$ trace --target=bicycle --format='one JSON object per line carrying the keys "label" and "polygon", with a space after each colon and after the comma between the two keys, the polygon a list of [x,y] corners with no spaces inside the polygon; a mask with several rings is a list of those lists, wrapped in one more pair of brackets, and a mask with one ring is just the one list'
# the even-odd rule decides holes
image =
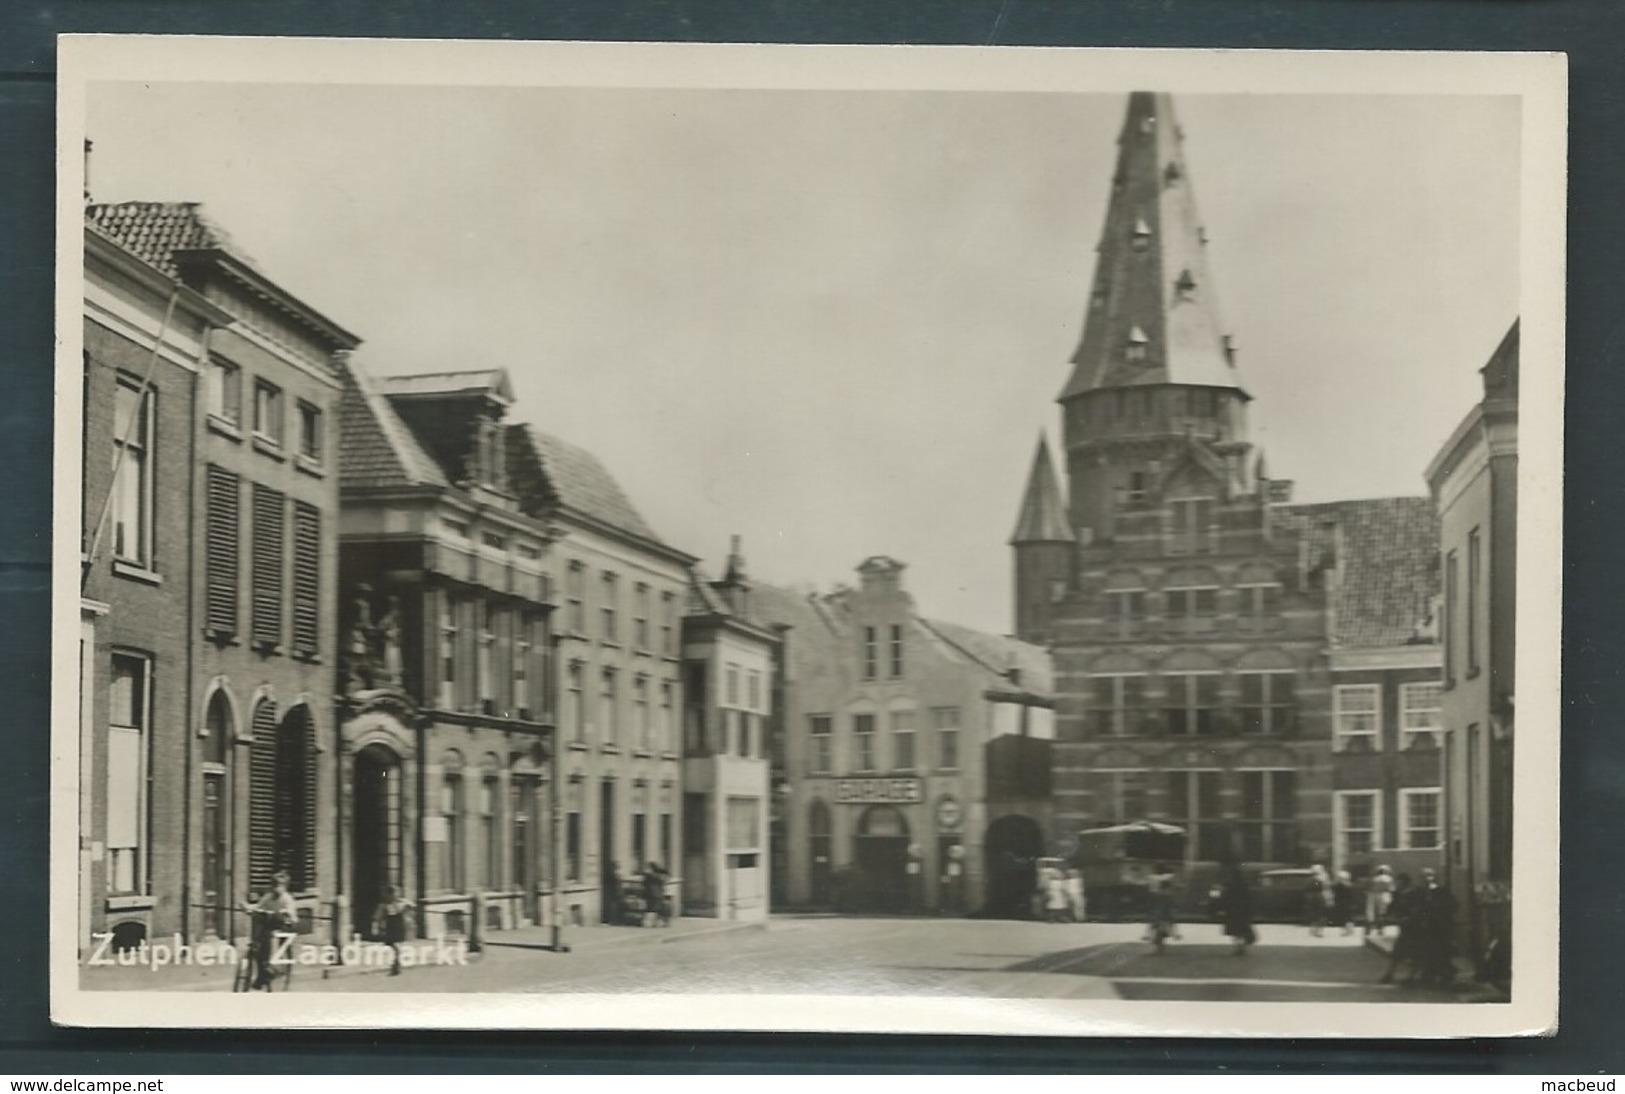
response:
{"label": "bicycle", "polygon": [[251,924],[250,941],[247,952],[238,963],[233,982],[233,992],[264,991],[286,991],[290,988],[293,962],[276,960],[279,942],[296,938],[295,932],[281,928],[283,923],[278,915],[269,911],[251,910]]}

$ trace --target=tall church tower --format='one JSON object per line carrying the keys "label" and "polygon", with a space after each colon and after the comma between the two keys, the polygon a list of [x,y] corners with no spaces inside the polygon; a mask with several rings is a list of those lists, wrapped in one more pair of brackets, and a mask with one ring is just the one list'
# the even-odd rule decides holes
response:
{"label": "tall church tower", "polygon": [[[1181,148],[1183,138],[1168,94],[1133,93],[1118,141],[1118,157],[1082,338],[1072,361],[1072,373],[1060,396],[1072,519],[1083,542],[1110,541],[1121,532],[1133,534],[1133,522],[1123,518],[1165,496],[1195,503],[1203,501],[1186,465],[1195,465],[1195,480],[1212,480],[1220,495],[1246,494],[1254,487],[1247,430],[1247,395],[1237,371],[1232,343],[1221,322],[1206,258],[1207,242]],[[1191,504],[1175,513],[1188,535],[1204,533],[1214,517],[1211,504]]]}
{"label": "tall church tower", "polygon": [[1284,505],[1291,484],[1267,482],[1248,434],[1248,395],[1219,311],[1207,259],[1207,244],[1170,95],[1139,92],[1130,95],[1081,338],[1061,394],[1064,493],[1042,442],[1032,469],[1013,538],[1017,637],[1050,645],[1055,659],[1058,706],[1052,845],[1061,852],[1082,828],[1152,818],[1184,827],[1190,865],[1238,857],[1252,863],[1297,863],[1327,844],[1331,811],[1326,640],[1331,538],[1305,535],[1305,522]]}

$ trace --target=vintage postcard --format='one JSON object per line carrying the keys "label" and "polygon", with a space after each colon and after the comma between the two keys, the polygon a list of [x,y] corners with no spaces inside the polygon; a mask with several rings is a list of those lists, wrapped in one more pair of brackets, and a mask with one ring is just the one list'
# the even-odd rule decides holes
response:
{"label": "vintage postcard", "polygon": [[82,36],[61,41],[52,1018],[71,1025],[442,1027],[1441,1037],[1544,1032],[1557,1020],[1557,767],[1566,73],[1561,55],[789,47]]}

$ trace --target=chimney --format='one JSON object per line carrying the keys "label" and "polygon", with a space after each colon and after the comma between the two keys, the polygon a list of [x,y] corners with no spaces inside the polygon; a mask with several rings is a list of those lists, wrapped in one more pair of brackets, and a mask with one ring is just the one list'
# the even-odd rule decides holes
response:
{"label": "chimney", "polygon": [[902,572],[906,567],[905,563],[886,556],[873,556],[856,567],[860,577],[860,590],[866,594],[894,594],[902,591]]}

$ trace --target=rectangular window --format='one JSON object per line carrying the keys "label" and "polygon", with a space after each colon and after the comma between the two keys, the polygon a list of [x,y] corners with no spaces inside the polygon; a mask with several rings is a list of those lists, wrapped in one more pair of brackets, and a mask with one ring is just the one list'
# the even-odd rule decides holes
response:
{"label": "rectangular window", "polygon": [[1195,588],[1176,588],[1167,591],[1167,617],[1176,630],[1183,633],[1205,632],[1212,629],[1214,616],[1217,612],[1217,589],[1210,587]]}
{"label": "rectangular window", "polygon": [[295,502],[292,596],[292,647],[295,653],[310,657],[319,654],[321,586],[320,577],[321,555],[321,514],[317,508],[304,502]]}
{"label": "rectangular window", "polygon": [[1187,848],[1191,857],[1201,860],[1218,861],[1225,856],[1226,823],[1221,819],[1220,795],[1223,772],[1211,770],[1174,770],[1168,772],[1166,809],[1170,820],[1185,829],[1193,837]]}
{"label": "rectangular window", "polygon": [[731,664],[725,667],[725,700],[728,705],[737,707],[739,703],[739,692],[740,672],[739,667]]}
{"label": "rectangular window", "polygon": [[810,744],[809,765],[809,775],[827,775],[833,773],[833,718],[826,714],[809,715],[809,740]]}
{"label": "rectangular window", "polygon": [[283,443],[283,406],[281,390],[267,381],[257,380],[255,384],[254,400],[253,431],[258,438],[278,447]]}
{"label": "rectangular window", "polygon": [[901,771],[912,771],[916,765],[915,732],[914,713],[910,711],[892,711],[891,716],[891,731],[893,755],[893,769]]}
{"label": "rectangular window", "polygon": [[1374,790],[1364,791],[1335,791],[1335,798],[1338,847],[1341,852],[1340,863],[1347,863],[1351,857],[1366,855],[1378,848],[1381,815],[1379,792]]}
{"label": "rectangular window", "polygon": [[651,749],[651,724],[648,697],[648,682],[646,677],[639,675],[634,680],[635,732],[637,733],[638,747],[645,752]]}
{"label": "rectangular window", "polygon": [[585,586],[585,567],[580,561],[571,561],[568,565],[566,577],[566,586],[568,625],[571,634],[584,635],[586,631],[585,620],[584,590]]}
{"label": "rectangular window", "polygon": [[1481,591],[1481,540],[1479,528],[1475,527],[1469,532],[1468,541],[1466,611],[1464,640],[1466,649],[1467,674],[1474,677],[1480,671],[1478,633],[1478,620]]}
{"label": "rectangular window", "polygon": [[1437,746],[1442,725],[1441,716],[1441,685],[1435,682],[1401,684],[1400,689],[1400,715],[1402,739],[1401,748]]}
{"label": "rectangular window", "polygon": [[448,592],[442,592],[440,596],[441,613],[439,626],[441,671],[439,685],[439,702],[442,710],[455,710],[457,705],[456,687],[458,678],[459,624],[459,602]]}
{"label": "rectangular window", "polygon": [[1339,685],[1334,688],[1334,750],[1340,752],[1367,752],[1380,750],[1381,708],[1381,687],[1375,683],[1354,685]]}
{"label": "rectangular window", "polygon": [[212,358],[209,363],[208,406],[209,413],[235,427],[241,425],[241,371],[236,365],[218,358]]}
{"label": "rectangular window", "polygon": [[674,684],[668,681],[663,681],[660,686],[661,700],[657,745],[663,753],[673,752]]}
{"label": "rectangular window", "polygon": [[675,623],[676,615],[676,605],[674,593],[669,592],[661,592],[661,627],[662,635],[661,650],[667,656],[677,656],[677,635]]}
{"label": "rectangular window", "polygon": [[567,881],[574,883],[580,881],[582,874],[581,866],[582,860],[582,819],[580,811],[572,810],[566,815],[566,840],[565,857]]}
{"label": "rectangular window", "polygon": [[1458,655],[1459,638],[1456,623],[1457,614],[1461,609],[1459,589],[1457,552],[1451,551],[1446,555],[1444,605],[1442,613],[1443,632],[1444,686],[1449,688],[1454,686],[1456,678],[1456,659]]}
{"label": "rectangular window", "polygon": [[605,669],[602,674],[602,686],[600,708],[600,740],[606,744],[615,744],[618,737],[618,710],[617,675],[614,669]]}
{"label": "rectangular window", "polygon": [[241,484],[240,476],[210,464],[206,470],[205,569],[205,626],[212,634],[222,637],[235,636],[238,630]]}
{"label": "rectangular window", "polygon": [[581,662],[572,662],[567,669],[567,704],[566,721],[571,727],[573,740],[579,743],[585,743],[587,735],[586,712],[584,693],[584,670]]}
{"label": "rectangular window", "polygon": [[1237,709],[1240,733],[1254,735],[1290,735],[1296,730],[1295,675],[1289,672],[1243,672],[1238,675],[1240,690],[1240,701]]}
{"label": "rectangular window", "polygon": [[1134,735],[1143,731],[1145,692],[1145,677],[1138,675],[1101,675],[1092,677],[1090,720],[1093,734],[1107,736]]}
{"label": "rectangular window", "polygon": [[1268,628],[1279,615],[1281,587],[1277,584],[1238,586],[1240,598],[1240,620],[1243,629],[1254,633]]}
{"label": "rectangular window", "polygon": [[1171,553],[1195,553],[1208,551],[1211,546],[1210,526],[1212,519],[1213,501],[1206,498],[1191,499],[1172,499],[1169,503],[1171,523],[1168,547]]}
{"label": "rectangular window", "polygon": [[1240,772],[1242,797],[1241,806],[1242,822],[1237,826],[1240,843],[1238,850],[1244,862],[1281,862],[1294,860],[1297,848],[1296,799],[1296,772],[1289,769],[1273,770],[1244,770]]}
{"label": "rectangular window", "polygon": [[452,892],[461,892],[465,887],[465,870],[463,840],[463,780],[460,773],[449,773],[444,776],[442,788],[441,809],[445,824],[446,842],[444,846],[442,888]]}
{"label": "rectangular window", "polygon": [[726,827],[727,845],[729,849],[750,849],[760,846],[760,800],[755,798],[736,796],[729,796],[726,800]]}
{"label": "rectangular window", "polygon": [[650,603],[650,587],[642,582],[636,584],[634,592],[634,647],[639,650],[649,650],[650,623],[649,619]]}
{"label": "rectangular window", "polygon": [[495,640],[492,606],[484,600],[476,600],[474,604],[475,626],[475,677],[479,709],[485,713],[492,713],[494,708],[493,651]]}
{"label": "rectangular window", "polygon": [[959,761],[960,710],[956,707],[933,708],[933,726],[937,743],[937,766],[944,770],[958,770]]}
{"label": "rectangular window", "polygon": [[324,437],[323,414],[320,409],[301,400],[298,404],[298,454],[307,461],[318,465],[322,462],[325,450]]}
{"label": "rectangular window", "polygon": [[874,714],[854,714],[853,723],[854,739],[857,757],[857,771],[862,772],[872,772],[877,770],[876,741],[876,718]]}
{"label": "rectangular window", "polygon": [[532,634],[533,622],[531,618],[520,613],[514,613],[514,637],[511,651],[512,659],[511,671],[513,694],[513,704],[519,718],[528,719],[532,717],[532,702],[529,682],[533,652]]}
{"label": "rectangular window", "polygon": [[1099,819],[1115,824],[1144,820],[1148,815],[1148,771],[1135,769],[1098,771],[1096,811]]}
{"label": "rectangular window", "polygon": [[1214,735],[1220,733],[1222,728],[1219,717],[1219,698],[1220,676],[1215,673],[1171,675],[1164,677],[1166,733],[1177,735]]}
{"label": "rectangular window", "polygon": [[902,676],[904,671],[904,656],[903,629],[901,625],[893,624],[890,628],[890,674],[892,678],[898,678]]}
{"label": "rectangular window", "polygon": [[761,673],[751,669],[747,675],[747,708],[753,711],[758,711],[762,710],[761,693],[761,686],[762,680]]}
{"label": "rectangular window", "polygon": [[285,499],[282,493],[256,483],[252,490],[251,594],[252,620],[252,641],[256,646],[269,649],[279,647],[282,641],[283,624],[285,541]]}
{"label": "rectangular window", "polygon": [[482,779],[480,809],[484,858],[483,868],[484,872],[483,883],[487,890],[497,890],[501,884],[501,842],[498,812],[499,793],[498,781],[494,776]]}
{"label": "rectangular window", "polygon": [[1109,635],[1121,638],[1134,637],[1141,633],[1146,617],[1146,591],[1142,589],[1111,590],[1106,594],[1108,612],[1107,629]]}
{"label": "rectangular window", "polygon": [[156,488],[154,477],[153,443],[155,439],[154,393],[149,390],[144,393],[138,382],[120,376],[116,387],[115,414],[113,533],[114,554],[117,559],[147,569],[154,568],[153,511]]}
{"label": "rectangular window", "polygon": [[601,641],[613,643],[619,641],[618,622],[618,578],[616,574],[605,572],[601,579]]}
{"label": "rectangular window", "polygon": [[106,787],[107,829],[107,881],[109,892],[126,894],[146,891],[146,772],[151,712],[150,697],[150,661],[142,656],[114,654],[112,660]]}
{"label": "rectangular window", "polygon": [[872,680],[876,678],[877,671],[878,649],[877,628],[867,625],[864,629],[863,654],[863,679]]}
{"label": "rectangular window", "polygon": [[1399,802],[1401,822],[1400,835],[1400,847],[1406,850],[1433,850],[1441,847],[1441,826],[1440,815],[1441,793],[1437,788],[1404,788],[1399,791]]}

